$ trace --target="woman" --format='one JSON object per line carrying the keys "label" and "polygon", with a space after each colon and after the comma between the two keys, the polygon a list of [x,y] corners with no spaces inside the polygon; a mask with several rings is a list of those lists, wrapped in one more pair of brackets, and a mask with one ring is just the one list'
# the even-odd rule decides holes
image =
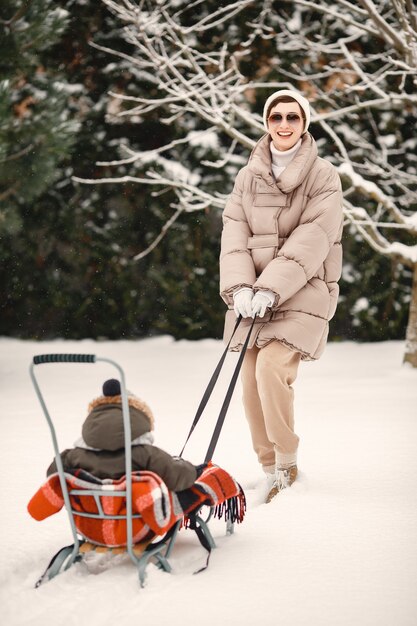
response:
{"label": "woman", "polygon": [[223,228],[220,259],[220,294],[228,306],[225,325],[225,339],[229,339],[237,316],[242,315],[243,319],[232,341],[231,349],[240,351],[253,317],[257,318],[242,368],[243,402],[251,433],[254,449],[267,477],[267,503],[280,491],[293,483],[297,475],[297,452],[299,437],[294,433],[293,392],[291,385],[295,381],[300,360],[317,360],[324,350],[328,333],[328,323],[335,313],[342,260],[342,193],[340,179],[334,166],[317,155],[316,143],[309,132],[310,110],[308,101],[294,90],[280,90],[270,96],[264,105],[263,120],[267,132],[254,147],[247,165],[240,170],[223,214]]}

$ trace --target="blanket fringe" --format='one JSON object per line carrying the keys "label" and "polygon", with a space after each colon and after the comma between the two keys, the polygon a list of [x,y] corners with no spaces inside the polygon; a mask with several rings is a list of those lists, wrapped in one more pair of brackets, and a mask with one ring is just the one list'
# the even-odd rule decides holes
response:
{"label": "blanket fringe", "polygon": [[244,518],[246,510],[246,500],[243,490],[238,495],[232,497],[217,505],[214,510],[213,517],[220,519],[224,517],[225,521],[230,521],[233,523],[241,523]]}

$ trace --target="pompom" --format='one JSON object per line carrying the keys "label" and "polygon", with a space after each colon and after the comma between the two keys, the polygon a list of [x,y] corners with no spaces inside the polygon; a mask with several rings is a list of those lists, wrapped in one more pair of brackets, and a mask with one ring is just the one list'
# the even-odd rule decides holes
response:
{"label": "pompom", "polygon": [[116,379],[110,379],[104,382],[102,390],[103,390],[103,395],[109,397],[121,395],[121,391],[120,382]]}

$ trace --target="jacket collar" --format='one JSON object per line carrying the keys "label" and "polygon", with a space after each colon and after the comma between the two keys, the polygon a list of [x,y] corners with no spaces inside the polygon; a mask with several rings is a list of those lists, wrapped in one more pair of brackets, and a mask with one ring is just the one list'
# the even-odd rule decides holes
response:
{"label": "jacket collar", "polygon": [[[132,446],[142,445],[146,444],[151,445],[154,443],[154,437],[153,432],[147,432],[131,441]],[[102,449],[93,447],[88,445],[85,441],[81,435],[74,443],[74,448],[80,448],[91,451],[98,452],[103,451]]]}
{"label": "jacket collar", "polygon": [[301,184],[309,172],[313,164],[317,157],[317,147],[314,138],[308,132],[303,135],[301,145],[295,157],[276,181],[272,172],[271,154],[269,145],[271,140],[269,134],[263,135],[253,149],[249,158],[248,167],[254,174],[262,177],[269,186],[276,187],[282,192],[287,194],[291,192]]}

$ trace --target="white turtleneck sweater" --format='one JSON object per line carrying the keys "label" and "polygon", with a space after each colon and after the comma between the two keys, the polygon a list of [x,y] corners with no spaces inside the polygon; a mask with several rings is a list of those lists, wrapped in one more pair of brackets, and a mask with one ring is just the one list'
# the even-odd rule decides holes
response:
{"label": "white turtleneck sweater", "polygon": [[[290,163],[297,153],[301,145],[301,137],[298,142],[291,148],[285,151],[281,151],[277,150],[271,140],[270,147],[273,174],[276,180],[279,176]],[[273,305],[276,295],[273,291],[266,289],[258,290],[258,294],[266,297],[269,301],[268,307]],[[250,292],[250,298],[253,298],[253,289],[244,286],[233,293],[233,299],[241,292]],[[237,315],[241,313],[240,309],[235,308],[236,314]]]}
{"label": "white turtleneck sweater", "polygon": [[290,163],[297,153],[301,145],[301,137],[296,144],[288,150],[284,151],[277,150],[271,140],[270,148],[272,163],[272,168],[275,179],[277,179],[280,175]]}

